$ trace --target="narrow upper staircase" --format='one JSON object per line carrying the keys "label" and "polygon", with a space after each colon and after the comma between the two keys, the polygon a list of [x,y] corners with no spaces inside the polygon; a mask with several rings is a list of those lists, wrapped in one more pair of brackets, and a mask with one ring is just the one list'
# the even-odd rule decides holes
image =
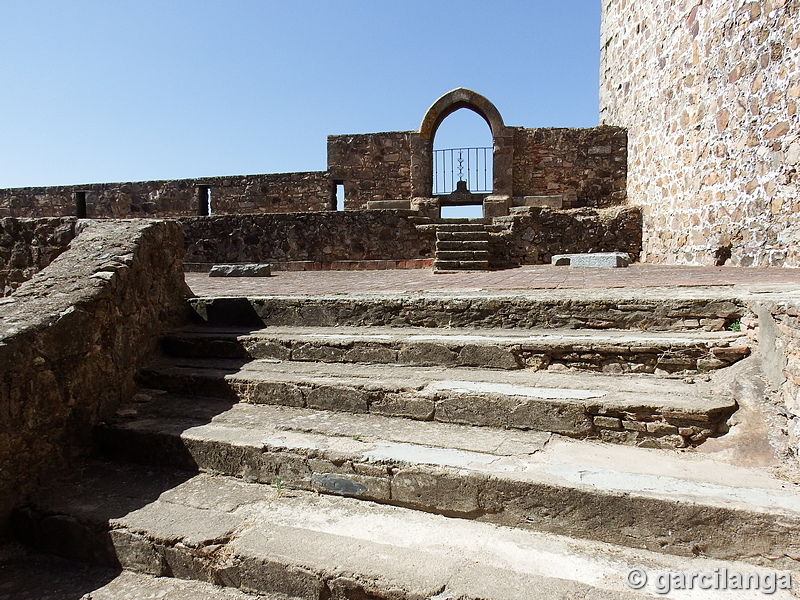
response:
{"label": "narrow upper staircase", "polygon": [[[737,571],[766,575],[777,570],[796,571],[800,557],[800,497],[797,486],[756,469],[724,463],[694,450],[711,438],[724,436],[738,403],[712,386],[713,372],[733,368],[750,352],[736,333],[725,330],[742,307],[685,301],[680,308],[652,312],[663,332],[619,327],[631,322],[629,313],[618,313],[615,329],[520,327],[533,314],[554,314],[554,308],[513,299],[493,299],[493,314],[471,319],[476,327],[414,327],[414,322],[481,313],[482,299],[465,308],[462,297],[401,301],[402,310],[384,299],[194,299],[198,322],[164,338],[163,355],[140,373],[141,392],[110,421],[96,429],[98,456],[79,470],[40,490],[16,513],[20,537],[46,551],[152,575],[203,581],[251,593],[303,599],[426,598],[640,598],[655,588],[631,589],[625,576],[636,567],[647,573]],[[610,322],[609,306],[575,302],[574,313],[592,323]],[[792,597],[783,589],[771,597]]]}
{"label": "narrow upper staircase", "polygon": [[471,270],[489,270],[489,234],[484,224],[480,223],[460,222],[454,223],[437,223],[436,228],[436,241],[434,263],[434,272],[444,273],[445,272]]}

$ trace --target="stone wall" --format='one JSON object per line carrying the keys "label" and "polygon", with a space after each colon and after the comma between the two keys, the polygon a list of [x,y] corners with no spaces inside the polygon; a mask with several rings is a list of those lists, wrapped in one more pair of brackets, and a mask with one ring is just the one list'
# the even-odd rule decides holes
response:
{"label": "stone wall", "polygon": [[326,172],[299,172],[249,176],[223,177],[203,179],[203,183],[211,187],[211,198],[212,214],[283,213],[305,211],[328,211],[336,209],[332,184]]}
{"label": "stone wall", "polygon": [[797,461],[800,457],[800,307],[795,302],[794,305],[785,305],[779,308],[775,307],[771,312],[779,332],[778,340],[779,350],[783,352],[784,360],[780,363],[783,368],[782,380],[780,384],[780,399],[785,409],[782,414],[786,419],[785,425],[788,444],[786,450],[790,457]]}
{"label": "stone wall", "polygon": [[7,296],[36,273],[46,267],[59,255],[66,250],[75,235],[76,218],[53,218],[29,219],[1,218],[0,223],[0,296]]}
{"label": "stone wall", "polygon": [[158,337],[187,318],[186,289],[181,268],[183,252],[181,227],[175,222],[131,220],[127,221],[83,222],[69,249],[11,295],[0,300],[0,482],[0,534],[7,526],[8,513],[36,483],[90,447],[92,425],[113,413],[120,401],[129,399],[134,387],[134,373],[155,350]]}
{"label": "stone wall", "polygon": [[[435,226],[430,220],[408,215],[405,211],[371,210],[373,211],[196,217],[178,219],[184,227],[187,252],[185,258],[186,263],[227,263],[311,261],[323,265],[343,261],[405,261],[433,258],[435,246]],[[635,260],[641,249],[641,214],[637,208],[614,207],[606,209],[573,209],[569,210],[529,209],[530,214],[496,218],[490,228],[491,266],[502,267],[548,263],[553,255],[558,253],[612,251],[629,252]]]}
{"label": "stone wall", "polygon": [[190,263],[312,261],[324,263],[346,260],[394,260],[428,258],[434,256],[435,234],[431,227],[417,228],[416,224],[425,220],[392,210],[358,211],[346,211],[322,213],[303,213],[181,218],[187,251],[185,260]]}
{"label": "stone wall", "polygon": [[90,218],[120,218],[154,216],[163,217],[196,215],[200,212],[198,187],[210,187],[210,200],[212,213],[224,214],[289,212],[294,211],[321,211],[335,209],[331,184],[326,172],[304,172],[261,175],[237,176],[165,181],[95,184],[53,187],[4,189],[0,191],[0,216],[35,217],[76,215],[76,192],[86,192],[86,216]]}
{"label": "stone wall", "polygon": [[564,208],[593,207],[604,207],[624,204],[626,196],[627,137],[625,129],[616,127],[599,127],[595,128],[544,128],[530,129],[516,128],[514,135],[513,196],[546,195],[562,195]]}
{"label": "stone wall", "polygon": [[553,255],[564,253],[609,252],[628,252],[635,261],[641,250],[641,214],[636,207],[616,207],[605,209],[592,209],[588,208],[565,210],[542,209],[531,214],[497,218],[494,222],[503,226],[490,236],[490,252],[492,267],[540,264],[549,264]]}
{"label": "stone wall", "polygon": [[[625,203],[627,156],[627,139],[625,130],[617,127],[577,128],[507,128],[513,135],[513,159],[511,163],[511,181],[504,185],[514,196],[547,195],[563,195],[564,208],[613,206]],[[345,183],[345,209],[364,209],[369,201],[396,200],[410,200],[412,196],[414,171],[430,171],[431,156],[418,145],[418,132],[394,132],[373,134],[328,136],[328,163],[331,180]]]}
{"label": "stone wall", "polygon": [[414,132],[391,132],[370,134],[328,136],[328,167],[331,180],[344,182],[344,206],[345,210],[364,209],[369,201],[395,200],[411,200],[411,138]]}
{"label": "stone wall", "polygon": [[757,351],[757,356],[760,361],[760,384],[757,394],[762,410],[767,440],[777,458],[781,460],[784,469],[788,468],[796,477],[800,475],[800,304],[794,299],[788,298],[781,300],[759,300],[750,303],[751,312],[744,315],[740,320],[742,333],[746,334]]}
{"label": "stone wall", "polygon": [[800,152],[800,27],[800,0],[603,0],[601,87],[601,122],[629,128],[628,199],[644,211],[644,260],[659,263],[800,266],[799,176]]}

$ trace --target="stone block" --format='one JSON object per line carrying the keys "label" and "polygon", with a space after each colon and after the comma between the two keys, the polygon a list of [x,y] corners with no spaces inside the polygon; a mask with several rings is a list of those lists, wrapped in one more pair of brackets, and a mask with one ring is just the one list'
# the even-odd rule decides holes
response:
{"label": "stone block", "polygon": [[344,352],[341,348],[325,345],[320,345],[310,343],[300,345],[292,350],[292,360],[299,361],[326,362],[341,362]]}
{"label": "stone block", "polygon": [[487,218],[500,217],[509,215],[509,210],[512,203],[511,197],[504,195],[490,195],[483,199],[483,216]]}
{"label": "stone block", "polygon": [[209,277],[267,277],[271,275],[271,268],[269,264],[251,263],[253,264],[222,264],[214,265],[209,272]]}
{"label": "stone block", "polygon": [[601,253],[569,254],[561,254],[552,256],[552,265],[559,266],[586,267],[604,268],[627,267],[630,263],[630,257],[627,253],[619,252],[603,252]]}
{"label": "stone block", "polygon": [[457,364],[457,355],[445,345],[427,342],[420,342],[407,345],[401,348],[398,355],[398,362],[405,364],[409,364],[425,366],[433,365],[440,366],[448,366]]}
{"label": "stone block", "polygon": [[407,394],[387,394],[380,398],[370,404],[369,409],[370,413],[384,416],[401,417],[425,421],[433,420],[436,404],[434,399]]}
{"label": "stone block", "polygon": [[621,420],[618,418],[602,416],[594,416],[593,421],[595,426],[606,429],[619,430],[623,428]]}
{"label": "stone block", "polygon": [[527,207],[542,208],[559,209],[563,208],[563,195],[533,195],[531,196],[514,197],[513,201],[514,207]]}
{"label": "stone block", "polygon": [[375,201],[367,201],[367,209],[370,210],[393,209],[408,210],[411,208],[409,200],[379,200]]}
{"label": "stone block", "polygon": [[290,383],[280,382],[262,382],[234,381],[231,385],[236,391],[239,398],[242,402],[257,404],[264,404],[288,406],[301,407],[305,405],[303,394],[300,388],[296,385]]}
{"label": "stone block", "polygon": [[671,425],[667,423],[659,422],[652,422],[647,424],[647,429],[648,433],[656,434],[661,436],[678,434],[678,427]]}
{"label": "stone block", "polygon": [[367,393],[361,390],[348,387],[320,386],[308,392],[306,395],[307,406],[314,409],[344,411],[356,413],[364,413],[369,411],[369,398]]}
{"label": "stone block", "polygon": [[440,218],[440,203],[438,199],[434,198],[428,198],[416,197],[411,200],[410,206],[412,210],[415,210],[421,216],[436,220]]}
{"label": "stone block", "polygon": [[591,416],[587,415],[581,402],[563,402],[540,399],[529,399],[519,403],[517,407],[511,412],[508,425],[514,428],[553,432],[568,435],[579,436],[586,435],[591,431],[592,423]]}
{"label": "stone block", "polygon": [[397,351],[391,348],[375,347],[357,347],[349,350],[344,353],[342,360],[346,362],[381,363],[388,363],[397,362]]}
{"label": "stone block", "polygon": [[392,483],[392,499],[396,502],[425,510],[436,508],[436,510],[459,514],[469,514],[479,510],[479,486],[475,480],[453,476],[442,471],[413,468],[399,470],[394,476]]}
{"label": "stone block", "polygon": [[478,367],[506,369],[517,369],[521,367],[517,358],[512,352],[505,348],[494,346],[475,345],[471,344],[463,347],[459,355],[459,365]]}

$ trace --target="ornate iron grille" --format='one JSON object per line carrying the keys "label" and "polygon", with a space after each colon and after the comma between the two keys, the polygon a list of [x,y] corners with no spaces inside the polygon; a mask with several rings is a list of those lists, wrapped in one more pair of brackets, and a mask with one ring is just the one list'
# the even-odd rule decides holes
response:
{"label": "ornate iron grille", "polygon": [[433,150],[433,195],[447,195],[455,190],[459,181],[466,181],[469,192],[476,193],[491,193],[493,176],[493,147],[477,147],[473,148],[461,148]]}

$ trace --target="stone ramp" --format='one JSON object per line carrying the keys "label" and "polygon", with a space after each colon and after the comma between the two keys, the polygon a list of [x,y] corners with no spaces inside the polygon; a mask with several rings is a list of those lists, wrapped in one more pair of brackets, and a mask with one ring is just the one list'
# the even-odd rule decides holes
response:
{"label": "stone ramp", "polygon": [[[325,598],[472,599],[645,598],[647,591],[635,592],[625,584],[627,573],[635,567],[648,572],[712,572],[722,569],[760,573],[764,570],[749,564],[671,556],[554,535],[513,529],[339,497],[318,495],[208,474],[193,475],[128,465],[96,462],[85,465],[81,476],[73,476],[39,492],[18,516],[26,531],[44,549],[69,555],[80,549],[94,548],[96,559],[144,573],[217,583],[252,593],[280,594],[310,600]],[[703,596],[731,598],[729,590]],[[785,589],[771,597],[791,598]],[[87,503],[86,489],[94,491]]]}
{"label": "stone ramp", "polygon": [[800,560],[800,540],[793,539],[800,522],[800,487],[769,477],[760,471],[728,465],[700,456],[587,442],[537,432],[485,429],[431,422],[413,423],[379,416],[321,412],[307,409],[227,403],[196,398],[167,396],[142,407],[137,419],[123,419],[100,430],[98,440],[105,454],[132,461],[219,473],[251,481],[363,499],[436,513],[677,554],[751,560],[761,556],[785,557],[776,562]]}
{"label": "stone ramp", "polygon": [[336,363],[315,363],[272,360],[236,360],[175,358],[162,360],[141,372],[139,382],[148,387],[180,394],[214,397],[257,404],[269,404],[447,422],[461,424],[555,432],[576,437],[593,437],[612,442],[660,447],[681,447],[695,445],[724,430],[724,421],[737,409],[735,401],[712,394],[708,384],[639,376],[513,371],[394,365],[367,365]]}
{"label": "stone ramp", "polygon": [[551,369],[570,368],[609,372],[668,373],[689,373],[723,368],[748,355],[750,350],[738,332],[725,331],[684,333],[680,332],[649,333],[633,330],[572,330],[432,329],[404,327],[273,327],[255,330],[244,328],[214,328],[195,326],[173,332],[162,341],[162,348],[172,356],[208,358],[241,358],[307,361],[459,366],[506,369]]}

